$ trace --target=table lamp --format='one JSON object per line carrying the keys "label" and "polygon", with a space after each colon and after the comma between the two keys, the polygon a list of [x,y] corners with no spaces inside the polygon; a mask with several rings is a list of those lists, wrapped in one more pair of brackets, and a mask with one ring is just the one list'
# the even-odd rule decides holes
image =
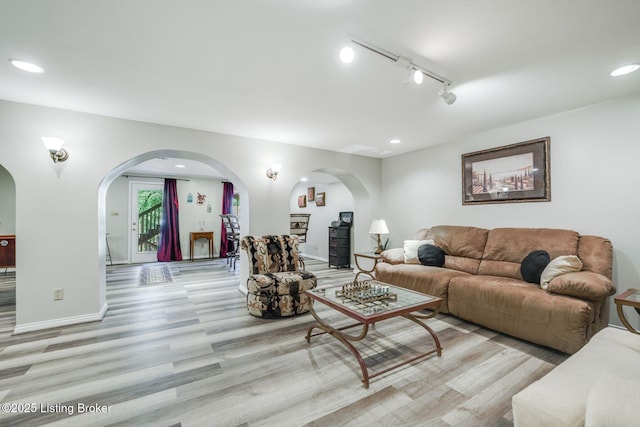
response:
{"label": "table lamp", "polygon": [[383,245],[381,239],[381,234],[389,234],[388,228],[384,219],[373,219],[369,232],[369,234],[376,235],[377,239],[377,247],[375,253],[380,254],[384,250]]}

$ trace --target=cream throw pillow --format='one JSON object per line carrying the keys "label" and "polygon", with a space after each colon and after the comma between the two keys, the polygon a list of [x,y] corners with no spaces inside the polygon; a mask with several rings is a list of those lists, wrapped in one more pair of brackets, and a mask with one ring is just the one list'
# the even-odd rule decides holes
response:
{"label": "cream throw pillow", "polygon": [[429,244],[434,245],[434,240],[404,240],[404,262],[411,264],[420,264],[417,253],[419,247],[425,244]]}
{"label": "cream throw pillow", "polygon": [[554,259],[546,266],[541,275],[540,282],[542,289],[547,290],[549,283],[556,277],[563,274],[571,272],[576,272],[582,270],[582,263],[578,257],[573,255],[568,255],[566,256],[560,256]]}

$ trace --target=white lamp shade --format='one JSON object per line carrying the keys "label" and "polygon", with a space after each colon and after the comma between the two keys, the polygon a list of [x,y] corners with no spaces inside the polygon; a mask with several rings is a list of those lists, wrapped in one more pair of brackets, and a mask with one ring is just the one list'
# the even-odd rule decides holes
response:
{"label": "white lamp shade", "polygon": [[54,137],[41,137],[41,139],[46,148],[51,152],[58,152],[62,147],[64,143],[64,140]]}
{"label": "white lamp shade", "polygon": [[374,219],[372,222],[369,232],[369,234],[389,234],[389,232],[388,228],[384,219]]}

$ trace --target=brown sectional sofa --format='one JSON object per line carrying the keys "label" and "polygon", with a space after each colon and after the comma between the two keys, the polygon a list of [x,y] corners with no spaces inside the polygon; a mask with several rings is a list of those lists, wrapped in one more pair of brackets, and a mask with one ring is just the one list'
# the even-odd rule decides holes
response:
{"label": "brown sectional sofa", "polygon": [[[417,231],[414,240],[431,240],[446,253],[444,267],[427,266],[420,264],[404,263],[404,248],[389,249],[382,253],[384,261],[376,266],[375,275],[378,280],[440,297],[445,300],[441,311],[506,334],[571,354],[579,350],[598,331],[608,324],[608,297],[616,292],[611,280],[613,251],[610,240],[601,237],[580,235],[570,230],[538,228],[498,228],[489,230],[475,227],[443,225]],[[525,282],[520,273],[521,261],[533,250],[546,250],[552,260],[558,256],[576,255],[582,263],[582,270],[559,275],[549,282],[547,290],[543,290],[539,284]]]}

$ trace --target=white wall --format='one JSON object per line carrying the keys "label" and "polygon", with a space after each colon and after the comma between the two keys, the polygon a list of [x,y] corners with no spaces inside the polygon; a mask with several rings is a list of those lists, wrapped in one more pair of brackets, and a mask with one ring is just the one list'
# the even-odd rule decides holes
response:
{"label": "white wall", "polygon": [[109,247],[113,264],[128,263],[130,259],[129,240],[129,180],[124,177],[118,177],[109,187],[106,196],[106,230],[108,234]]}
{"label": "white wall", "polygon": [[[568,228],[583,234],[599,235],[610,239],[614,247],[614,262],[613,279],[619,291],[638,286],[640,279],[640,228],[637,221],[640,216],[640,199],[638,195],[638,164],[640,160],[640,95],[610,101],[580,109],[470,136],[454,143],[435,147],[387,159],[383,163],[384,197],[385,215],[390,231],[390,247],[399,246],[419,228],[441,224],[468,225],[490,228],[506,226]],[[551,202],[520,203],[462,206],[461,154],[514,143],[545,136],[551,136]],[[610,323],[619,324],[612,298],[610,316]]]}
{"label": "white wall", "polygon": [[[355,212],[354,197],[347,187],[341,182],[331,183],[319,183],[307,182],[296,185],[292,191],[291,196],[290,205],[291,213],[307,213],[311,214],[307,236],[307,243],[301,244],[301,251],[304,255],[326,261],[328,261],[328,228],[332,221],[338,220],[340,212],[350,211]],[[308,199],[306,208],[299,208],[297,203],[299,195],[307,195],[307,189],[314,186],[316,194],[323,192],[326,194],[325,201],[325,206],[317,206],[315,202],[310,202]],[[354,222],[358,220],[358,216],[354,212],[354,218]],[[352,239],[354,238],[352,229]]]}
{"label": "white wall", "polygon": [[[289,205],[291,190],[306,171],[322,168],[350,174],[350,185],[357,185],[367,197],[357,199],[355,209],[372,216],[370,206],[380,206],[381,188],[381,160],[201,131],[124,120],[0,100],[0,164],[14,177],[16,192],[16,235],[20,242],[17,246],[16,329],[21,331],[98,318],[106,307],[105,274],[106,193],[109,184],[134,164],[160,154],[201,161],[210,165],[234,182],[243,200],[240,214],[245,234],[287,233],[289,229]],[[54,166],[40,139],[41,135],[62,137],[71,156],[68,161]],[[266,179],[265,172],[269,165],[277,162],[283,165],[276,182]],[[64,301],[53,301],[53,288],[64,288]]]}
{"label": "white wall", "polygon": [[[214,231],[214,257],[218,257],[220,248],[221,221],[220,214],[222,210],[222,194],[223,186],[220,179],[191,178],[187,181],[181,180],[177,182],[177,190],[179,198],[179,216],[180,240],[183,259],[188,259],[190,255],[190,232],[197,231]],[[194,258],[205,258],[209,256],[208,249],[208,240],[200,239],[194,243]],[[203,204],[197,204],[197,193],[207,196]],[[187,203],[187,196],[190,192],[193,197],[193,203]]]}

